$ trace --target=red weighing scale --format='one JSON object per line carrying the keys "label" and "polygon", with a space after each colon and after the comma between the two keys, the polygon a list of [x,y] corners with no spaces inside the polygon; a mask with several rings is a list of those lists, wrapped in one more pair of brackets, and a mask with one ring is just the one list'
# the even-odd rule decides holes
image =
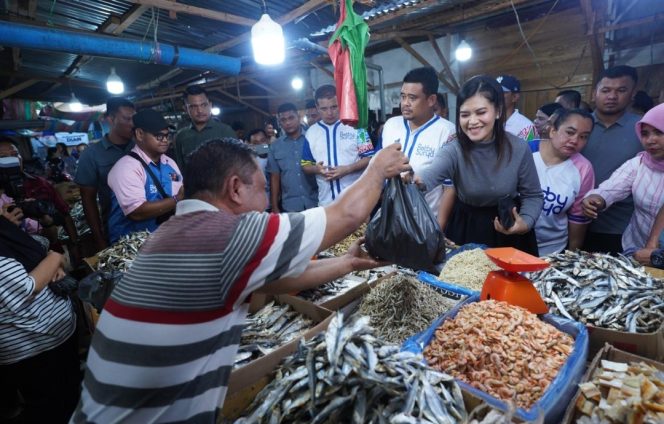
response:
{"label": "red weighing scale", "polygon": [[539,271],[549,267],[549,263],[541,259],[511,247],[487,248],[484,253],[502,270],[489,272],[483,286],[481,294],[481,300],[493,299],[503,301],[516,306],[520,306],[538,315],[548,313],[549,309],[534,286],[532,281],[519,274],[519,272],[530,272]]}

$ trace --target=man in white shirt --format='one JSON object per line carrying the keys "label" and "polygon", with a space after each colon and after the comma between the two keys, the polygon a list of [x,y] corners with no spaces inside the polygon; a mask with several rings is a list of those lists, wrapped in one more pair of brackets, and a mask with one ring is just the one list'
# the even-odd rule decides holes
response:
{"label": "man in white shirt", "polygon": [[304,172],[316,175],[318,186],[319,205],[324,206],[330,203],[338,197],[343,190],[357,180],[369,162],[370,158],[374,153],[374,148],[366,129],[356,129],[342,123],[339,119],[339,112],[335,86],[329,85],[323,85],[316,90],[315,95],[316,105],[322,119],[309,128],[305,134],[306,140],[303,148],[301,164]]}
{"label": "man in white shirt", "polygon": [[505,101],[506,113],[506,119],[505,130],[525,141],[530,141],[539,138],[539,136],[533,122],[520,113],[516,107],[520,97],[520,81],[515,77],[511,75],[501,75],[496,78],[497,82],[502,86]]}
{"label": "man in white shirt", "polygon": [[[382,146],[386,147],[397,142],[402,144],[404,153],[409,157],[410,163],[415,173],[419,173],[431,164],[436,153],[444,144],[456,138],[456,132],[454,124],[434,113],[437,102],[438,79],[435,70],[429,66],[410,70],[404,78],[401,90],[401,109],[402,115],[391,118],[385,123],[382,135]],[[442,186],[438,186],[425,196],[428,203],[434,214],[438,215],[438,209],[443,191]]]}

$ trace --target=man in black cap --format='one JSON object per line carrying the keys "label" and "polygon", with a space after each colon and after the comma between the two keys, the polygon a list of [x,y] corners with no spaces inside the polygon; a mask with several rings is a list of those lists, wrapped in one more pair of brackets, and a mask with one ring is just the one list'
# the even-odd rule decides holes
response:
{"label": "man in black cap", "polygon": [[145,109],[133,116],[136,146],[113,166],[108,176],[108,184],[112,190],[111,203],[111,211],[109,219],[109,232],[111,244],[121,237],[132,232],[145,230],[154,231],[160,223],[173,214],[177,202],[183,198],[182,175],[175,161],[164,154],[168,149],[170,135],[167,123],[159,112],[151,109]]}
{"label": "man in black cap", "polygon": [[501,75],[496,78],[497,82],[501,85],[503,91],[505,103],[505,110],[506,116],[505,131],[514,135],[525,141],[530,141],[539,138],[533,122],[519,112],[516,106],[520,98],[520,81],[515,77],[511,75]]}

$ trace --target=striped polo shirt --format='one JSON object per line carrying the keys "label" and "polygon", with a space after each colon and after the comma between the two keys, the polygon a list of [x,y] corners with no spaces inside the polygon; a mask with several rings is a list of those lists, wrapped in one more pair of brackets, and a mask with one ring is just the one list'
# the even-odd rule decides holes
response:
{"label": "striped polo shirt", "polygon": [[217,408],[222,405],[248,307],[248,296],[258,288],[280,278],[299,275],[307,266],[311,257],[318,249],[325,230],[326,218],[323,208],[314,208],[301,213],[285,214],[250,213],[235,215],[198,200],[185,200],[178,203],[176,216],[160,226],[147,241],[129,270],[112,293],[100,317],[88,358],[81,399],[71,422],[214,422]]}
{"label": "striped polo shirt", "polygon": [[35,281],[20,263],[13,259],[5,257],[0,257],[0,365],[11,364],[27,358],[35,356],[58,346],[67,340],[75,330],[76,320],[70,300],[58,297],[48,288],[41,290],[38,294],[34,294]]}

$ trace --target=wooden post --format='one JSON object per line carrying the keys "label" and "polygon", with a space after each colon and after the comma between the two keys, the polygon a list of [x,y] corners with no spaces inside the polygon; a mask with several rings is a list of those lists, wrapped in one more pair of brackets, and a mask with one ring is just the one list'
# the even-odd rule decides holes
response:
{"label": "wooden post", "polygon": [[446,58],[442,52],[438,44],[433,35],[429,35],[429,39],[436,53],[444,68],[447,73],[449,80],[456,88],[453,92],[456,94],[458,94],[460,87],[452,71]]}
{"label": "wooden post", "polygon": [[595,25],[595,20],[596,16],[593,11],[592,8],[591,0],[580,0],[580,5],[586,19],[587,32],[590,43],[593,73],[593,78],[592,83],[593,89],[596,85],[600,74],[604,69],[602,51],[597,36],[594,31]]}

